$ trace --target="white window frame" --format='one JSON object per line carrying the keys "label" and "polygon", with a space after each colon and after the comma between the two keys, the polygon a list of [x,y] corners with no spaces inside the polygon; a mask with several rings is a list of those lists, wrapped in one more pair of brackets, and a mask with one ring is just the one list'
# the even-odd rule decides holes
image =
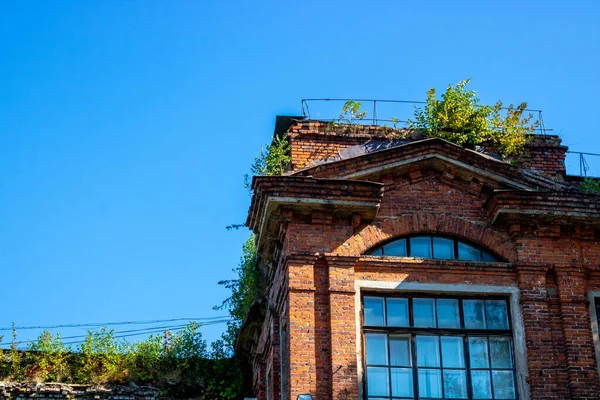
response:
{"label": "white window frame", "polygon": [[596,355],[597,367],[600,376],[600,332],[598,324],[598,316],[595,305],[596,299],[600,299],[600,291],[588,291],[589,311],[591,324],[591,328],[595,350]]}
{"label": "white window frame", "polygon": [[[475,294],[484,295],[488,294],[501,295],[507,295],[512,319],[511,323],[514,347],[516,374],[516,384],[519,400],[530,400],[530,390],[527,380],[528,368],[526,354],[526,345],[523,321],[519,300],[519,289],[515,286],[502,286],[459,284],[448,284],[405,282],[372,281],[368,280],[355,280],[355,287],[356,349],[359,399],[365,399],[363,380],[365,375],[362,353],[361,296],[362,291],[377,291],[398,294],[405,292],[413,292],[450,295]],[[599,347],[597,342],[597,353]],[[596,296],[600,297],[600,292]]]}

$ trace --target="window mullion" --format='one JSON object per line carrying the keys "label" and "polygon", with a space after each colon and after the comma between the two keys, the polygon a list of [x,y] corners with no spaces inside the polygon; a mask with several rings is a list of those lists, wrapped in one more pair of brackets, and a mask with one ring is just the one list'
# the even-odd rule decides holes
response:
{"label": "window mullion", "polygon": [[445,398],[444,376],[443,364],[442,343],[442,337],[438,335],[438,347],[440,362],[440,369],[441,389],[441,398]]}
{"label": "window mullion", "polygon": [[390,335],[389,333],[386,337],[387,353],[388,375],[389,389],[388,387],[389,393],[390,400],[393,394],[392,391],[392,381],[391,366],[391,362],[390,341]]}
{"label": "window mullion", "polygon": [[[492,366],[491,353],[490,342],[490,338],[486,336],[487,342],[487,350],[488,354],[489,372],[490,385],[491,393],[491,398],[495,398],[494,387],[493,381]],[[513,375],[513,382],[514,380],[515,379]]]}
{"label": "window mullion", "polygon": [[472,388],[471,375],[470,354],[470,350],[468,344],[468,337],[466,334],[463,338],[463,345],[465,361],[466,372],[467,390],[467,394],[469,400],[473,398]]}
{"label": "window mullion", "polygon": [[416,335],[412,334],[410,335],[411,349],[412,366],[413,378],[413,399],[419,399],[418,382],[418,372],[416,346]]}

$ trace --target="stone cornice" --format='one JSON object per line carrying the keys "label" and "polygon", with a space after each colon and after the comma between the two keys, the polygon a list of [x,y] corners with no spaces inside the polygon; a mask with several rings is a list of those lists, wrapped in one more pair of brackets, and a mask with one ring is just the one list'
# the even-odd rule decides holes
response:
{"label": "stone cornice", "polygon": [[552,191],[538,192],[512,191],[499,191],[488,201],[487,210],[492,224],[509,221],[523,221],[531,222],[533,217],[537,221],[546,221],[561,223],[583,223],[587,225],[600,225],[600,196],[575,192],[566,192]]}
{"label": "stone cornice", "polygon": [[281,176],[261,176],[254,178],[252,188],[254,192],[246,224],[257,236],[257,247],[260,255],[266,259],[270,259],[279,239],[279,224],[289,217],[284,214],[284,210],[303,214],[319,211],[341,215],[359,214],[363,220],[371,220],[375,218],[382,198],[382,184],[371,182],[342,180],[336,179],[317,179],[309,177]]}

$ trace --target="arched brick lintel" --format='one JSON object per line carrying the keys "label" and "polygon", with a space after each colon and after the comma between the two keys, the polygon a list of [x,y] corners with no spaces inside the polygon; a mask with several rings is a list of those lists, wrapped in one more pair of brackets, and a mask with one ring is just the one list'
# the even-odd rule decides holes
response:
{"label": "arched brick lintel", "polygon": [[395,237],[418,234],[441,234],[463,239],[474,243],[495,253],[510,262],[515,262],[517,258],[513,243],[507,235],[477,223],[460,218],[444,215],[428,213],[417,213],[388,219],[378,220],[362,229],[339,248],[345,253],[362,254],[374,247]]}

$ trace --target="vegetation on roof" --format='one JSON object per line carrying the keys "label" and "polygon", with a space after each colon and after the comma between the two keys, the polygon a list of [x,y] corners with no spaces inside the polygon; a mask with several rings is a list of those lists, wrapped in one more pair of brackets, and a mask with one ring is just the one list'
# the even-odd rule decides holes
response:
{"label": "vegetation on roof", "polygon": [[594,178],[586,177],[583,181],[579,186],[580,190],[586,193],[596,194],[600,193],[600,179],[596,178]]}
{"label": "vegetation on roof", "polygon": [[476,92],[466,88],[471,79],[467,79],[455,85],[449,85],[439,100],[436,96],[436,90],[432,88],[428,90],[426,105],[415,109],[414,119],[409,122],[409,128],[420,130],[427,136],[440,138],[462,146],[472,146],[484,144],[490,144],[504,156],[516,156],[521,155],[528,135],[534,132],[537,126],[537,122],[532,122],[533,114],[524,115],[528,104],[524,102],[515,107],[512,103],[505,110],[502,102],[498,101],[493,106],[481,104]]}

